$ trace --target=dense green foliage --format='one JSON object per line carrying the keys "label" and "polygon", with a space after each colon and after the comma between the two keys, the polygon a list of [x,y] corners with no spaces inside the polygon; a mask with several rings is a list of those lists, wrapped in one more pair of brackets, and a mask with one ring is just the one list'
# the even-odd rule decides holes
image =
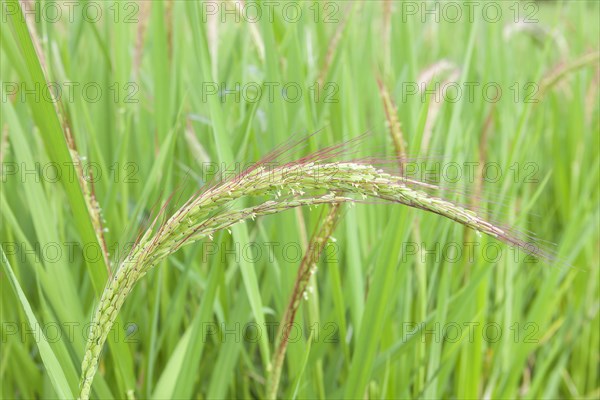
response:
{"label": "dense green foliage", "polygon": [[[138,236],[173,193],[163,215],[171,214],[227,165],[229,177],[295,135],[315,132],[297,152],[300,156],[369,133],[355,148],[359,157],[396,155],[377,79],[390,91],[410,159],[404,170],[411,178],[439,181],[444,196],[482,211],[493,219],[522,232],[530,232],[556,256],[546,263],[440,216],[400,205],[374,204],[342,205],[340,221],[296,316],[297,325],[287,350],[279,391],[280,397],[317,398],[515,398],[599,397],[600,393],[599,240],[599,83],[600,8],[595,1],[553,2],[500,2],[497,22],[493,10],[456,3],[463,16],[453,22],[455,11],[439,6],[439,16],[423,14],[423,2],[301,2],[294,8],[274,1],[271,18],[264,5],[256,24],[254,9],[242,9],[238,24],[233,4],[158,0],[150,2],[82,2],[71,8],[56,3],[62,14],[57,22],[50,0],[29,2],[32,42],[12,1],[3,2],[0,63],[2,104],[0,134],[2,173],[0,196],[0,243],[2,247],[0,380],[2,398],[67,398],[77,394],[89,323],[106,281]],[[307,241],[324,217],[322,206],[291,210],[234,226],[165,258],[132,290],[108,338],[92,388],[92,398],[264,398],[278,322],[284,313]],[[100,254],[96,234],[100,222],[90,216],[92,190],[99,205],[110,266]],[[437,67],[426,94],[421,94],[419,79]],[[71,157],[80,161],[87,183],[83,189]],[[47,80],[61,101],[54,103],[42,80]],[[67,126],[80,156],[69,152]]]}

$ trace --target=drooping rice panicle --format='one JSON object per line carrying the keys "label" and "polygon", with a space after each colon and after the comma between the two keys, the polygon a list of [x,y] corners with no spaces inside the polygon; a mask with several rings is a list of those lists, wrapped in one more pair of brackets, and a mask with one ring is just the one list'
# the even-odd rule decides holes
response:
{"label": "drooping rice panicle", "polygon": [[[344,153],[343,146],[334,146],[292,162],[278,165],[273,162],[296,144],[292,143],[275,151],[264,160],[231,179],[215,183],[191,198],[165,222],[155,229],[157,220],[143,233],[130,253],[121,263],[113,278],[108,282],[95,313],[92,323],[93,329],[88,340],[82,367],[80,398],[88,398],[102,347],[121,307],[134,286],[153,266],[182,247],[204,239],[210,239],[214,233],[246,220],[282,212],[296,207],[351,202],[365,202],[375,199],[401,204],[438,214],[529,252],[538,252],[525,241],[499,226],[491,223],[473,211],[425,192],[432,186],[388,173],[374,166],[355,161],[349,162],[334,162],[329,159]],[[241,209],[234,209],[236,200],[247,197],[263,199],[258,205]],[[274,199],[264,201],[266,195]]]}

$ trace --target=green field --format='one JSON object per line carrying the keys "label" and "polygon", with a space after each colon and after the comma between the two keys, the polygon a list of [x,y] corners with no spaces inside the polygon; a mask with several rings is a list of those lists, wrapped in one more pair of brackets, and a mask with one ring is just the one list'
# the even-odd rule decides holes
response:
{"label": "green field", "polygon": [[[402,2],[398,1],[101,1],[2,0],[0,43],[1,120],[0,124],[1,396],[6,399],[85,398],[283,398],[547,399],[600,397],[600,100],[600,3],[593,1]],[[300,167],[301,176],[284,181],[256,169],[240,174],[260,161],[269,168]],[[334,171],[312,185],[306,176]],[[406,188],[423,187],[423,195]]]}

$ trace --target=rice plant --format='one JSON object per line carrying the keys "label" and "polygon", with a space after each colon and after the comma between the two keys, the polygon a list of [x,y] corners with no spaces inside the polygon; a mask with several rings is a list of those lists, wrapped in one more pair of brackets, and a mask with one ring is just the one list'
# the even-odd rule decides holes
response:
{"label": "rice plant", "polygon": [[177,1],[68,2],[7,0],[2,3],[0,161],[3,167],[0,194],[2,358],[0,364],[1,398],[597,398],[599,394],[598,232],[600,24],[597,2],[491,2],[484,4],[374,1],[327,2]]}

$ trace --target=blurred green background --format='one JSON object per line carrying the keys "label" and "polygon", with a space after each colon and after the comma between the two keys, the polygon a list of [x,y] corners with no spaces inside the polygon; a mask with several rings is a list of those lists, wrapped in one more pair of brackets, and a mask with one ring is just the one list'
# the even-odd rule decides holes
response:
{"label": "blurred green background", "polygon": [[[44,107],[52,104],[51,89],[71,132],[101,209],[114,268],[145,221],[173,192],[172,211],[227,165],[257,161],[295,134],[319,133],[308,139],[305,153],[368,133],[357,155],[387,157],[395,154],[377,81],[382,80],[396,106],[415,179],[433,179],[466,195],[441,194],[489,213],[492,218],[523,232],[531,232],[555,254],[555,262],[534,262],[524,254],[440,217],[398,205],[364,204],[342,210],[345,214],[315,279],[315,290],[297,314],[297,337],[289,346],[279,394],[286,398],[599,398],[599,344],[599,65],[600,10],[596,1],[544,2],[398,2],[394,1],[212,2],[158,0],[151,1],[23,1],[50,88],[32,84],[31,65],[16,34],[14,2],[2,2],[1,69],[2,85],[0,235],[6,260],[1,282],[2,353],[0,360],[2,398],[56,398],[48,368],[60,369],[75,393],[87,326],[97,300],[93,279],[102,287],[107,274],[78,228],[89,218],[73,207],[64,189],[77,183],[51,143]],[[245,224],[248,240],[241,243],[226,232],[215,237],[216,251],[202,243],[181,250],[148,275],[127,300],[105,350],[93,388],[93,398],[263,398],[266,352],[273,353],[273,335],[288,300],[305,243],[322,216],[320,210],[289,211]],[[31,327],[5,271],[13,270],[39,325]],[[61,367],[44,364],[36,342],[45,337]],[[259,326],[249,302],[257,297],[268,326]],[[211,271],[218,275],[216,297],[205,296]],[[258,281],[258,292],[243,282],[242,267]]]}

